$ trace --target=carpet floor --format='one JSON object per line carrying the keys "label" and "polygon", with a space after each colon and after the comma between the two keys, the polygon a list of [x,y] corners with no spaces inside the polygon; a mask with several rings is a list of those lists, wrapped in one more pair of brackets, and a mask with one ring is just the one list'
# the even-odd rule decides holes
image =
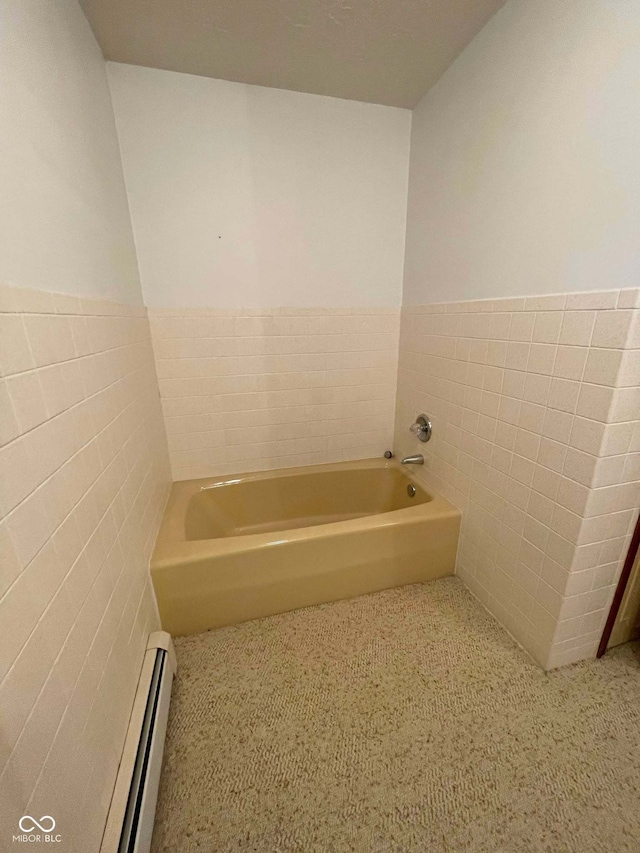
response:
{"label": "carpet floor", "polygon": [[386,853],[460,851],[475,853],[615,853],[640,850],[640,647],[633,643],[613,651],[600,661],[585,662],[546,674],[537,668],[455,577],[423,585],[414,585],[299,611],[177,640],[179,671],[174,687],[152,851],[225,853],[235,851],[326,853]]}

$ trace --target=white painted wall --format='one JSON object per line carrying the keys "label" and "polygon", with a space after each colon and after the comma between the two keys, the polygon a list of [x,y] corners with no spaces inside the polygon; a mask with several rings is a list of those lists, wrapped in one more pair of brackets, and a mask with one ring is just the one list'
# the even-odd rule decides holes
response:
{"label": "white painted wall", "polygon": [[2,0],[0,20],[0,281],[20,286],[141,304],[141,296],[135,252],[104,59],[76,0]]}
{"label": "white painted wall", "polygon": [[640,3],[630,0],[512,0],[494,17],[419,104],[413,115],[404,293],[405,304],[636,286],[640,275]]}
{"label": "white painted wall", "polygon": [[401,298],[411,113],[407,110],[254,86],[108,62],[108,68],[146,304],[154,307],[399,306]]}

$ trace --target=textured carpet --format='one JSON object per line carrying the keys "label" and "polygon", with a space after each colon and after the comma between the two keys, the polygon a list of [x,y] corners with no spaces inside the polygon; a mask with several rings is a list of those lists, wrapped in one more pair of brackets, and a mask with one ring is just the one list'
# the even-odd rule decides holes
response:
{"label": "textured carpet", "polygon": [[600,661],[590,661],[544,675],[454,577],[277,616],[176,641],[180,671],[174,689],[153,844],[153,852],[236,851],[327,853],[347,851],[539,853],[609,853],[640,850],[640,668],[638,644],[621,647]]}

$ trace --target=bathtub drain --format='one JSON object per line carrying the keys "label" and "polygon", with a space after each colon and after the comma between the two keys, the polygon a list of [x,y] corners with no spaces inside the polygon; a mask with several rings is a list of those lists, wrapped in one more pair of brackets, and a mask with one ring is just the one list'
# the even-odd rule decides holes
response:
{"label": "bathtub drain", "polygon": [[416,494],[416,487],[411,484],[407,486],[407,493],[409,497],[414,497]]}

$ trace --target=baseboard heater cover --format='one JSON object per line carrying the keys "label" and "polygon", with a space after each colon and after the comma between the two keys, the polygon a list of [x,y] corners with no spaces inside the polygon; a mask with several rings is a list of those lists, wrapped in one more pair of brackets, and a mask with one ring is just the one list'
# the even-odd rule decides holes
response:
{"label": "baseboard heater cover", "polygon": [[176,659],[170,635],[165,632],[154,632],[149,637],[110,808],[100,853],[148,853],[152,836],[173,677],[176,671]]}

